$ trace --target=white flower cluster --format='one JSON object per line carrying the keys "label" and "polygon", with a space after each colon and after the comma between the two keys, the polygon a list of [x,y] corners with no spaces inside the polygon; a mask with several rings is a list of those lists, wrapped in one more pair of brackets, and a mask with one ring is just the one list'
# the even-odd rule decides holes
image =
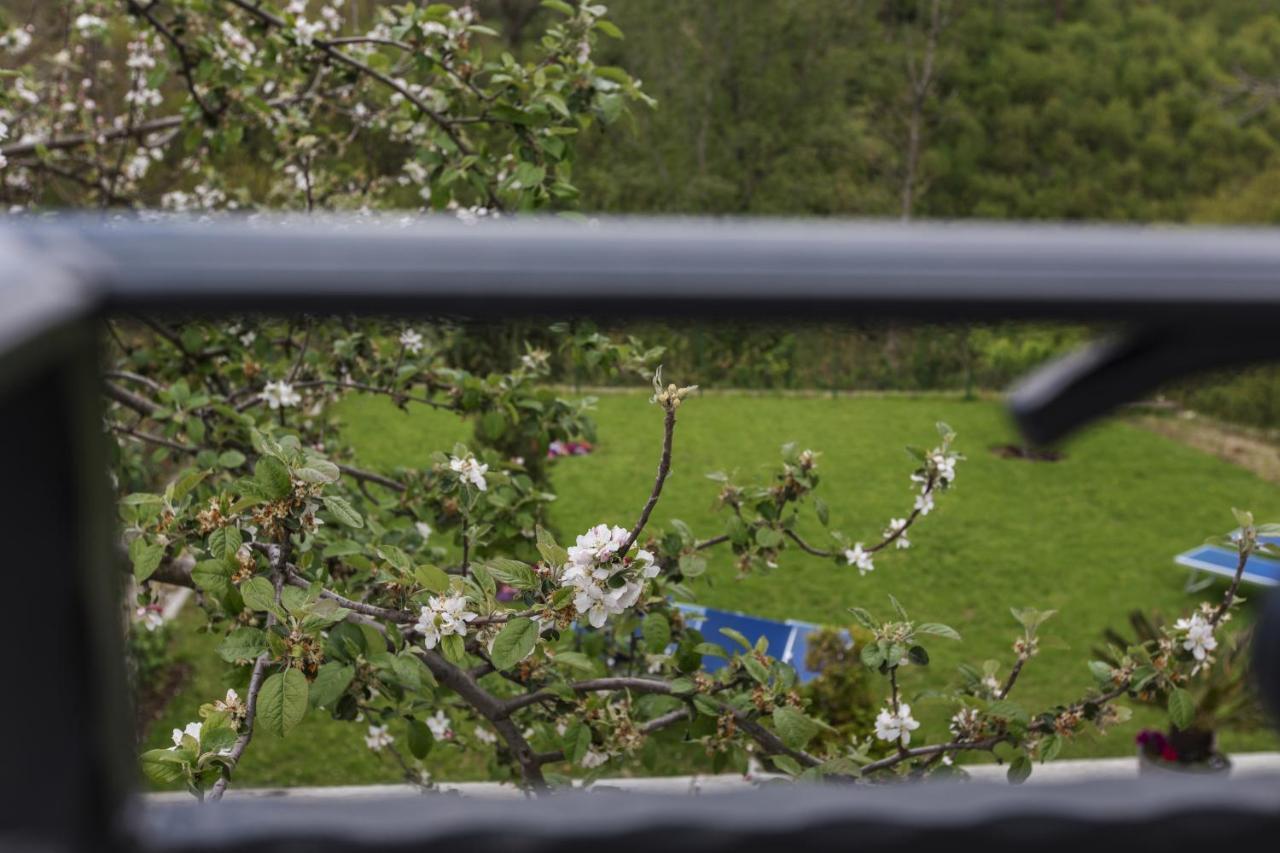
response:
{"label": "white flower cluster", "polygon": [[465,637],[467,630],[467,623],[475,619],[477,614],[466,609],[467,603],[463,595],[431,596],[427,605],[421,608],[419,619],[415,624],[415,630],[423,635],[425,648],[434,649],[443,637],[453,634]]}
{"label": "white flower cluster", "polygon": [[368,748],[375,752],[379,752],[383,749],[390,746],[394,741],[394,737],[388,733],[388,726],[383,726],[371,725],[365,738],[365,742]]}
{"label": "white flower cluster", "polygon": [[312,47],[317,38],[329,33],[337,33],[342,27],[342,16],[339,10],[345,0],[332,0],[320,9],[321,20],[314,21],[308,20],[306,16],[308,4],[306,0],[290,0],[285,10],[287,14],[294,17],[293,25],[299,47]]}
{"label": "white flower cluster", "polygon": [[458,474],[460,480],[473,486],[480,491],[487,491],[487,482],[484,475],[488,472],[488,464],[480,463],[473,455],[469,455],[464,458],[451,457],[449,464],[452,471]]}
{"label": "white flower cluster", "polygon": [[912,717],[909,705],[903,703],[899,703],[895,712],[887,708],[881,710],[875,721],[875,736],[881,740],[900,743],[904,747],[910,744],[911,732],[919,728],[920,723]]}
{"label": "white flower cluster", "polygon": [[28,29],[20,26],[0,35],[0,48],[11,54],[21,53],[29,47],[32,41],[32,37]]}
{"label": "white flower cluster", "polygon": [[592,627],[602,627],[610,615],[620,614],[635,604],[643,590],[645,580],[655,577],[660,572],[653,555],[645,549],[639,549],[631,559],[621,552],[629,537],[629,532],[621,527],[600,524],[577,537],[576,545],[568,548],[569,561],[560,579],[561,587],[571,587],[575,590],[574,605],[580,615],[586,616]]}
{"label": "white flower cluster", "polygon": [[883,533],[884,538],[887,539],[897,534],[897,538],[893,540],[897,549],[906,549],[910,547],[910,543],[905,529],[908,525],[907,520],[895,518],[890,520],[889,524]]}
{"label": "white flower cluster", "polygon": [[91,36],[105,32],[107,26],[107,22],[99,16],[88,14],[81,14],[74,20],[73,25],[82,37]]}
{"label": "white flower cluster", "polygon": [[129,91],[125,93],[124,101],[133,107],[143,108],[159,106],[163,100],[159,90],[151,87],[148,83],[148,76],[146,72],[156,67],[154,46],[144,37],[128,42],[128,50],[127,67],[133,71],[132,80]]}
{"label": "white flower cluster", "polygon": [[875,570],[871,553],[865,550],[862,543],[856,543],[853,548],[845,550],[844,555],[847,564],[851,566],[856,566],[859,570],[860,575],[864,575],[869,572]]}
{"label": "white flower cluster", "polygon": [[302,398],[289,382],[281,380],[276,382],[268,382],[259,394],[259,398],[267,403],[271,410],[275,410],[300,405]]}
{"label": "white flower cluster", "polygon": [[937,447],[927,455],[924,473],[916,473],[911,476],[912,482],[919,485],[920,490],[913,507],[920,515],[927,515],[934,507],[934,489],[939,483],[948,486],[954,482],[956,475],[956,466],[960,456]]}
{"label": "white flower cluster", "polygon": [[223,41],[214,45],[214,56],[225,65],[230,64],[246,67],[252,64],[257,52],[256,44],[229,21],[223,21],[220,25],[219,30]]}
{"label": "white flower cluster", "polygon": [[965,707],[957,711],[952,717],[949,724],[949,729],[954,736],[967,739],[974,737],[981,727],[981,719],[976,709]]}
{"label": "white flower cluster", "polygon": [[1175,630],[1182,633],[1182,645],[1184,649],[1192,652],[1195,660],[1203,662],[1207,657],[1217,646],[1217,641],[1214,635],[1214,626],[1202,613],[1194,613],[1189,618],[1179,619],[1175,624]]}
{"label": "white flower cluster", "polygon": [[424,346],[422,335],[413,329],[407,329],[399,336],[399,341],[404,349],[412,355],[417,355],[423,350]]}

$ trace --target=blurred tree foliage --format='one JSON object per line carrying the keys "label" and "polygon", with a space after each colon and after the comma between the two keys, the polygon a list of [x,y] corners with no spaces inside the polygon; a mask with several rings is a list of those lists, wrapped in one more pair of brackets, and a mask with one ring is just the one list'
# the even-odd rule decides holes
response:
{"label": "blurred tree foliage", "polygon": [[[596,136],[584,149],[578,172],[588,210],[900,216],[917,81],[923,74],[935,6],[940,11],[930,85],[923,102],[919,168],[914,180],[913,216],[1150,221],[1274,221],[1280,213],[1272,188],[1280,181],[1280,8],[1235,0],[1148,2],[1141,0],[992,0],[868,0],[835,4],[821,0],[614,0],[611,11],[628,38],[606,46],[612,61],[632,69],[662,108],[634,116],[634,136]],[[1246,209],[1232,208],[1243,194]]]}

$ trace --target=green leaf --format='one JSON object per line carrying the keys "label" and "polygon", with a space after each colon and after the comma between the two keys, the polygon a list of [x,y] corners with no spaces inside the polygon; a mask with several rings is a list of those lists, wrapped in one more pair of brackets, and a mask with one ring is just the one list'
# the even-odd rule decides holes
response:
{"label": "green leaf", "polygon": [[193,490],[208,476],[210,472],[205,470],[195,470],[186,473],[172,486],[172,500],[175,502],[180,501]]}
{"label": "green leaf", "polygon": [[705,573],[707,567],[707,563],[705,559],[695,554],[685,554],[680,557],[678,564],[680,572],[687,578],[695,578]]}
{"label": "green leaf", "polygon": [[332,661],[320,666],[311,685],[309,693],[309,700],[314,707],[327,707],[341,697],[353,679],[355,671],[353,666]]}
{"label": "green leaf", "polygon": [[591,742],[591,730],[589,726],[579,721],[575,721],[567,727],[561,741],[566,759],[574,763],[579,762],[589,749]]}
{"label": "green leaf", "polygon": [[752,655],[745,655],[741,659],[744,666],[749,674],[760,684],[767,684],[769,679],[769,674],[767,669],[757,658]]}
{"label": "green leaf", "polygon": [[768,527],[761,527],[755,530],[755,540],[758,545],[763,548],[770,549],[776,548],[782,544],[783,540],[783,534],[774,528]]}
{"label": "green leaf", "polygon": [[551,534],[539,525],[536,529],[538,551],[548,565],[558,567],[564,564],[568,558],[567,551],[557,544]]}
{"label": "green leaf", "polygon": [[443,592],[449,589],[450,581],[449,575],[437,566],[429,564],[424,564],[414,568],[413,574],[418,583],[428,590],[434,592]]}
{"label": "green leaf", "polygon": [[1196,711],[1194,700],[1189,692],[1182,688],[1175,688],[1169,693],[1168,702],[1168,711],[1171,723],[1179,729],[1184,730],[1190,727],[1194,720]]}
{"label": "green leaf", "polygon": [[141,761],[143,771],[149,780],[162,784],[167,784],[182,780],[186,774],[186,759],[181,750],[159,749],[153,749],[142,754]]}
{"label": "green leaf", "polygon": [[238,527],[230,526],[215,530],[208,536],[208,550],[213,558],[218,559],[234,560],[243,544],[243,537]]}
{"label": "green leaf", "polygon": [[670,624],[666,616],[658,612],[651,612],[644,619],[642,625],[642,632],[647,650],[653,654],[660,654],[664,652],[671,641],[671,629]]}
{"label": "green leaf", "polygon": [[492,558],[487,560],[483,564],[495,579],[517,589],[530,590],[537,589],[540,585],[539,579],[530,567],[521,561],[505,558]]}
{"label": "green leaf", "polygon": [[532,652],[539,635],[538,626],[532,619],[521,617],[511,620],[505,625],[494,640],[490,655],[491,661],[498,671],[508,670],[525,658]]}
{"label": "green leaf", "polygon": [[291,478],[288,470],[284,463],[274,456],[264,456],[258,460],[254,468],[254,480],[261,488],[266,497],[271,500],[279,500],[289,495],[292,489]]}
{"label": "green leaf", "polygon": [[803,749],[821,729],[820,725],[798,710],[790,706],[778,706],[773,713],[773,719],[774,727],[782,741],[789,747],[793,749]]}
{"label": "green leaf", "polygon": [[1021,784],[1029,778],[1032,772],[1033,766],[1029,757],[1024,753],[1019,753],[1010,764],[1007,773],[1007,779],[1012,784]]}
{"label": "green leaf", "polygon": [[334,516],[342,524],[355,528],[361,528],[365,525],[362,516],[343,498],[336,496],[324,496],[322,499],[325,506]]}
{"label": "green leaf", "polygon": [[448,661],[457,665],[462,664],[466,658],[464,637],[456,634],[450,634],[441,638],[440,645],[441,652]]}
{"label": "green leaf", "polygon": [[957,641],[961,640],[961,635],[952,628],[946,625],[938,623],[924,623],[913,628],[916,634],[923,634],[934,635]]}
{"label": "green leaf", "polygon": [[860,626],[868,630],[875,631],[875,624],[870,613],[865,609],[857,607],[852,607],[847,609]]}
{"label": "green leaf", "polygon": [[570,18],[574,17],[576,13],[572,6],[562,0],[542,0],[541,5],[546,8],[554,10]]}
{"label": "green leaf", "polygon": [[221,658],[230,663],[235,663],[239,661],[251,661],[257,658],[267,648],[266,637],[262,630],[251,627],[239,627],[234,630],[218,645],[217,652]]}
{"label": "green leaf", "polygon": [[253,577],[241,584],[240,591],[246,606],[255,611],[271,611],[275,609],[275,591],[271,582],[263,577]]}
{"label": "green leaf", "polygon": [[1042,762],[1052,761],[1057,757],[1060,752],[1063,745],[1063,737],[1059,734],[1055,733],[1046,737],[1041,741],[1040,748],[1040,757]]}
{"label": "green leaf", "polygon": [[221,467],[231,469],[237,468],[241,466],[245,463],[246,459],[243,453],[235,450],[229,450],[221,453],[218,457],[218,463]]}
{"label": "green leaf", "polygon": [[414,757],[421,760],[427,757],[435,743],[435,739],[429,727],[422,721],[415,719],[410,719],[408,726],[408,746]]}
{"label": "green leaf", "polygon": [[741,645],[744,651],[752,651],[752,645],[743,634],[735,629],[727,627],[723,627],[719,629],[720,633],[734,640]]}
{"label": "green leaf", "polygon": [[335,464],[324,459],[316,457],[308,458],[304,465],[294,471],[295,476],[302,481],[315,484],[326,484],[336,482],[340,476],[340,471]]}
{"label": "green leaf", "polygon": [[551,661],[556,665],[563,665],[586,672],[594,672],[596,668],[594,662],[588,657],[580,652],[566,651],[556,652]]}
{"label": "green leaf", "polygon": [[803,771],[801,765],[791,756],[785,754],[769,755],[769,760],[779,769],[792,776],[799,776]]}
{"label": "green leaf", "polygon": [[158,568],[165,552],[164,546],[158,543],[149,543],[143,538],[139,537],[130,543],[129,552],[135,579],[139,582],[146,581]]}
{"label": "green leaf", "polygon": [[231,566],[224,560],[205,560],[196,564],[191,573],[193,582],[203,591],[220,599],[225,597],[231,588],[231,578],[234,572]]}
{"label": "green leaf", "polygon": [[257,711],[259,719],[270,732],[280,737],[286,736],[304,717],[308,706],[308,683],[301,672],[291,667],[283,672],[274,673],[264,681],[258,696]]}

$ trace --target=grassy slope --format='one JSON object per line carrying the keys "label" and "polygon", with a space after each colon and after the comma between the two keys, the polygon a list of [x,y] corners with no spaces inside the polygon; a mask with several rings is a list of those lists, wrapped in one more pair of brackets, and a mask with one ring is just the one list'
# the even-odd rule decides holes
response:
{"label": "grassy slope", "polygon": [[[1106,423],[1068,444],[1064,461],[1052,464],[1001,460],[987,450],[1014,437],[997,404],[936,398],[795,398],[706,395],[682,407],[671,476],[652,523],[681,517],[703,536],[719,533],[720,521],[710,509],[717,485],[702,476],[708,471],[738,469],[745,476],[758,475],[786,440],[822,451],[820,492],[831,506],[832,526],[871,541],[891,516],[903,516],[912,500],[907,479],[913,464],[900,448],[932,442],[934,420],[947,420],[959,433],[959,449],[970,457],[961,467],[957,487],[917,529],[911,550],[884,556],[868,577],[795,551],[773,574],[738,579],[726,553],[715,555],[697,590],[701,603],[773,617],[842,624],[845,607],[856,604],[886,614],[890,592],[920,619],[949,622],[964,635],[964,643],[932,642],[933,664],[904,678],[908,691],[948,682],[960,660],[1007,659],[1015,628],[1009,606],[1053,608],[1060,612],[1045,628],[1045,649],[1022,676],[1017,694],[1029,708],[1070,700],[1088,686],[1087,653],[1106,625],[1121,625],[1130,609],[1141,606],[1176,613],[1193,603],[1181,590],[1185,575],[1170,562],[1175,553],[1231,526],[1230,506],[1250,507],[1263,519],[1280,518],[1280,490],[1235,467],[1125,423]],[[598,521],[630,525],[647,494],[660,443],[660,417],[643,395],[610,395],[599,400],[600,445],[593,456],[560,461],[554,473],[559,500],[552,517],[564,540]],[[297,736],[313,757],[288,755],[288,745],[266,739],[255,743],[241,770],[245,783],[342,783],[395,778],[389,767],[364,750],[354,727],[309,719]],[[342,404],[349,435],[363,463],[377,468],[419,464],[461,435],[455,422],[435,412],[401,413],[383,399],[351,398]],[[1102,740],[1073,743],[1069,755],[1130,754],[1136,724],[1160,719],[1140,710],[1133,722]],[[1269,733],[1225,733],[1226,749],[1276,748]],[[157,735],[195,712],[190,689],[158,728]],[[927,727],[941,725],[941,709],[917,704]],[[203,695],[211,695],[217,680],[206,666],[199,675]],[[440,771],[469,773],[454,756],[445,758]]]}

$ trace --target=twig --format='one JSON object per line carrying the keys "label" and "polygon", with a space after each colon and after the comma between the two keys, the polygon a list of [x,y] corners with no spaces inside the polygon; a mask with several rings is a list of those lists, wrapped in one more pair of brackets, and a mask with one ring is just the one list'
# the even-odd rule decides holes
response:
{"label": "twig", "polygon": [[[258,699],[267,667],[271,660],[271,654],[269,650],[261,653],[256,660],[249,684],[246,705],[245,727],[236,740],[229,755],[232,767],[236,765],[252,739]],[[284,562],[286,554],[284,545],[276,545],[272,563],[273,579],[275,590],[275,602],[278,608],[280,603],[284,580]],[[221,800],[229,783],[230,772],[224,769],[224,775],[217,780],[210,793],[210,799],[217,801]],[[268,611],[266,621],[268,630],[275,625],[275,613]]]}
{"label": "twig", "polygon": [[664,419],[664,431],[663,446],[655,482],[651,493],[642,510],[639,518],[624,544],[618,550],[618,555],[625,555],[644,529],[659,499],[666,479],[670,471],[673,436],[676,421],[675,408],[666,408]]}

